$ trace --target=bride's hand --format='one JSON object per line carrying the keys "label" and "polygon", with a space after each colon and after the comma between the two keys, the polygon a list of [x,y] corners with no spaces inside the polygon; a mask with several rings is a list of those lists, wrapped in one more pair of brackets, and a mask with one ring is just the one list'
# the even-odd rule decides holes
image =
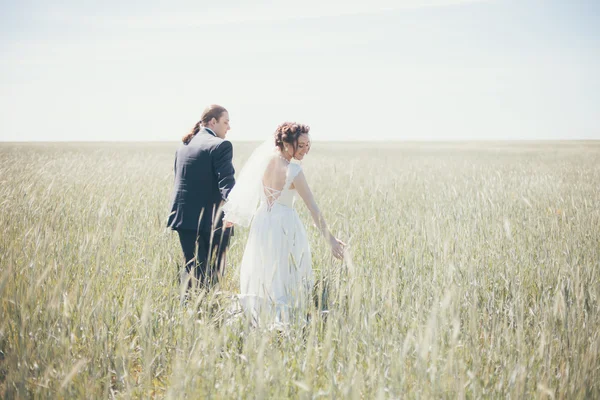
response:
{"label": "bride's hand", "polygon": [[338,259],[343,259],[344,251],[346,244],[332,236],[331,236],[330,240],[330,244],[332,249],[332,254]]}

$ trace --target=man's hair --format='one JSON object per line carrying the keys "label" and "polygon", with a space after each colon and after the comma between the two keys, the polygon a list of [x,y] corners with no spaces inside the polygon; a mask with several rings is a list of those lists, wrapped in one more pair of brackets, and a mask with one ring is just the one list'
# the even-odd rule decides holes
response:
{"label": "man's hair", "polygon": [[200,130],[201,126],[206,126],[214,117],[218,122],[221,117],[223,113],[228,112],[223,106],[213,104],[206,107],[202,114],[200,119],[194,126],[191,131],[182,138],[182,142],[187,145],[191,140]]}

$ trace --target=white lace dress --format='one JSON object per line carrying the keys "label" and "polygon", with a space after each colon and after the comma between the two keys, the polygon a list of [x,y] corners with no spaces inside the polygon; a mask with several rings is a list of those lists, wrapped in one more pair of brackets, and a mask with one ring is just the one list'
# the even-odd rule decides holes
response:
{"label": "white lace dress", "polygon": [[265,187],[261,197],[260,204],[253,218],[240,268],[240,304],[257,321],[268,321],[285,324],[295,321],[305,321],[306,310],[313,286],[310,249],[306,232],[294,207],[297,191],[290,188],[294,179],[302,169],[300,165],[292,163],[287,166],[286,181],[281,191]]}

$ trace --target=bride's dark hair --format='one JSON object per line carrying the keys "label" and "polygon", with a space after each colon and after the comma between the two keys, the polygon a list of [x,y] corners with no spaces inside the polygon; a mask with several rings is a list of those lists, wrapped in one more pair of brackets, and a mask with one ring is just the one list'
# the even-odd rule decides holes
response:
{"label": "bride's dark hair", "polygon": [[278,126],[274,134],[275,144],[282,152],[284,149],[284,142],[292,146],[294,150],[294,156],[297,149],[298,138],[303,134],[309,134],[310,128],[308,125],[300,124],[293,122],[284,122]]}
{"label": "bride's dark hair", "polygon": [[221,117],[223,113],[228,111],[224,107],[217,105],[213,104],[205,108],[201,116],[201,118],[195,125],[190,132],[183,136],[182,141],[186,146],[196,134],[200,131],[201,127],[207,125],[214,117],[218,122]]}

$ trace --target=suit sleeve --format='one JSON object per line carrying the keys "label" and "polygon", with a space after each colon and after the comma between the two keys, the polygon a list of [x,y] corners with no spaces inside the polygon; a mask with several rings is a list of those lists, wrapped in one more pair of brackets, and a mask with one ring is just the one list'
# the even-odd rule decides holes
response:
{"label": "suit sleeve", "polygon": [[233,155],[233,150],[231,142],[227,141],[223,141],[215,150],[213,154],[213,166],[216,176],[221,197],[225,201],[229,193],[235,184],[235,180],[234,176],[235,172],[232,161]]}

